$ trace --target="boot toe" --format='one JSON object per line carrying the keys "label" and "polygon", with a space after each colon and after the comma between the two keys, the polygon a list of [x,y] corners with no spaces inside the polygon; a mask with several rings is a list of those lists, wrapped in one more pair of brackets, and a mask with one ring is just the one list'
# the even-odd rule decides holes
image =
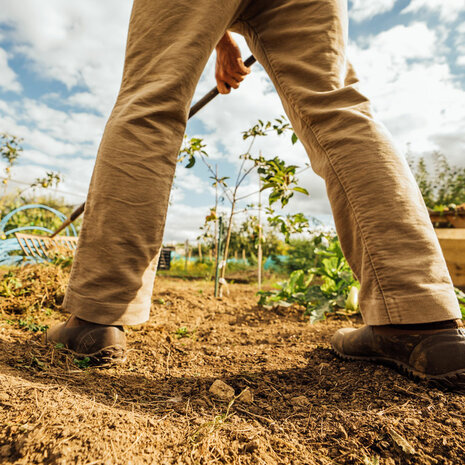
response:
{"label": "boot toe", "polygon": [[462,328],[458,330],[450,330],[439,333],[426,338],[415,347],[410,356],[409,363],[415,371],[420,374],[432,377],[449,377],[465,373],[465,332]]}
{"label": "boot toe", "polygon": [[356,328],[342,328],[338,330],[337,330],[335,334],[332,336],[331,340],[331,344],[334,350],[341,355],[345,355],[344,348],[344,338],[349,334],[356,330],[354,329]]}

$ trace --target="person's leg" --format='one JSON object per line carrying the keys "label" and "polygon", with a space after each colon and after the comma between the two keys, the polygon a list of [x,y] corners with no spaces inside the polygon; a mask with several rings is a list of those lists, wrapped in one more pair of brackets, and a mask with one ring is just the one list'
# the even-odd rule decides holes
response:
{"label": "person's leg", "polygon": [[130,22],[122,84],[116,104],[106,126],[99,150],[89,189],[79,241],[64,302],[64,309],[83,320],[106,325],[130,325],[142,323],[148,319],[155,275],[162,239],[171,186],[187,120],[189,107],[195,88],[207,61],[219,39],[241,11],[244,0],[202,0],[193,2],[189,0],[135,0]]}
{"label": "person's leg", "polygon": [[356,76],[346,57],[347,33],[346,0],[263,0],[252,3],[234,29],[244,35],[254,55],[265,68],[274,83],[296,133],[306,148],[315,172],[324,178],[343,252],[360,283],[360,306],[366,326],[358,329],[348,328],[337,331],[331,342],[336,353],[346,358],[392,363],[414,375],[447,383],[452,386],[465,387],[465,332],[461,327],[461,314],[446,265],[420,192],[406,162],[396,150],[386,129],[372,117],[369,100],[358,91]]}
{"label": "person's leg", "polygon": [[241,17],[235,31],[244,34],[253,54],[266,70],[275,86],[296,133],[308,152],[313,169],[324,178],[343,252],[360,283],[360,306],[366,325],[422,323],[455,319],[461,316],[447,268],[420,192],[404,158],[397,152],[387,131],[372,115],[368,99],[358,91],[356,76],[346,57],[347,31],[346,0],[261,0],[251,4]]}

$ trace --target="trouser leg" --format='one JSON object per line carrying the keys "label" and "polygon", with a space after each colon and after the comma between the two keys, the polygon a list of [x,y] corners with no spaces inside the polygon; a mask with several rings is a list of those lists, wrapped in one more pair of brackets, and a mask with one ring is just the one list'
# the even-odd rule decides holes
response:
{"label": "trouser leg", "polygon": [[269,74],[278,92],[295,131],[308,152],[313,169],[324,179],[343,251],[354,273],[361,283],[360,304],[365,322],[370,325],[421,323],[460,318],[460,312],[446,265],[420,192],[404,158],[397,152],[387,131],[372,115],[369,100],[357,90],[357,79],[347,59],[347,21],[346,0],[261,0],[255,2],[245,11],[234,29],[244,35],[253,53]]}
{"label": "trouser leg", "polygon": [[131,16],[122,84],[117,101],[106,126],[91,179],[81,232],[63,307],[82,319],[103,324],[140,324],[148,319],[158,256],[161,245],[170,191],[178,154],[187,122],[188,110],[197,82],[213,49],[230,24],[235,20],[245,2],[241,0],[175,0],[135,0]]}

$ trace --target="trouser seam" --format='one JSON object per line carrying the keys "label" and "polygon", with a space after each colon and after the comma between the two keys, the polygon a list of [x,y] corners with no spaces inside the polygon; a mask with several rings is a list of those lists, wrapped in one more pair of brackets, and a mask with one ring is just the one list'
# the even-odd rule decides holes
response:
{"label": "trouser seam", "polygon": [[381,285],[379,276],[368,248],[364,233],[356,215],[356,211],[350,199],[347,191],[331,160],[328,151],[322,144],[320,135],[309,120],[297,109],[300,108],[296,104],[290,93],[287,92],[281,83],[281,79],[280,74],[272,62],[272,59],[260,36],[254,26],[248,21],[244,19],[243,21],[253,32],[256,39],[263,51],[269,66],[276,78],[276,80],[281,91],[286,97],[292,105],[292,107],[295,112],[307,126],[311,132],[325,155],[332,170],[345,195],[348,203],[353,213],[355,221],[360,232],[360,236],[362,240],[364,248],[368,256],[379,289],[390,321],[391,321],[389,308],[385,294]]}

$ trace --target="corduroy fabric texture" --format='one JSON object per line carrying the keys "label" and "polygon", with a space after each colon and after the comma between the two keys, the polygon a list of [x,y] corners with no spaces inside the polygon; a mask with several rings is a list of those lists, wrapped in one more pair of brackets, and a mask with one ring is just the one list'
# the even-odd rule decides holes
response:
{"label": "corduroy fabric texture", "polygon": [[420,192],[404,158],[399,153],[385,127],[372,116],[369,99],[358,91],[358,79],[347,57],[348,20],[346,0],[175,0],[135,0],[131,17],[121,89],[103,135],[90,185],[80,237],[64,302],[64,309],[83,319],[97,323],[121,325],[140,324],[148,319],[159,251],[161,244],[172,181],[194,91],[208,58],[227,28],[243,35],[254,55],[270,76],[295,131],[307,151],[314,171],[324,179],[343,251],[361,285],[359,300],[365,323],[371,325],[423,323],[460,318],[461,314],[445,262]]}

